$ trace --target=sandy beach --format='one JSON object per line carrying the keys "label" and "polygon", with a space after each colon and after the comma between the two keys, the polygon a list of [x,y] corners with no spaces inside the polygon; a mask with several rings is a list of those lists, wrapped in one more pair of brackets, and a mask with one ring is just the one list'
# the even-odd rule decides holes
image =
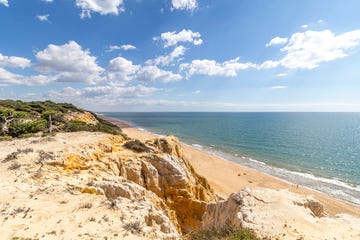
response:
{"label": "sandy beach", "polygon": [[[295,185],[261,172],[226,160],[206,152],[201,151],[186,144],[182,143],[185,155],[198,173],[204,176],[215,190],[217,194],[226,199],[231,193],[236,192],[248,187],[255,188],[286,189],[292,192],[304,195],[309,195],[313,196],[323,204],[326,213],[331,216],[344,213],[352,215],[356,217],[360,217],[360,206],[338,199],[329,196],[311,189],[306,188],[306,186],[297,186]],[[130,137],[145,140],[156,137],[156,135],[152,133],[135,128],[127,124],[117,120],[105,118],[122,128],[123,132]]]}

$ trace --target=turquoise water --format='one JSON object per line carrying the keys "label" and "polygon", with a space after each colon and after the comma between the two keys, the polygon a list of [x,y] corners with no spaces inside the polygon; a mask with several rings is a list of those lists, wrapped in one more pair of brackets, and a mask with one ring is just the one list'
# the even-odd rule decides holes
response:
{"label": "turquoise water", "polygon": [[306,186],[355,203],[360,204],[360,113],[104,113],[106,116],[124,121],[158,134],[165,135],[174,134],[183,141],[196,147],[213,153],[234,162],[251,167],[299,185]]}

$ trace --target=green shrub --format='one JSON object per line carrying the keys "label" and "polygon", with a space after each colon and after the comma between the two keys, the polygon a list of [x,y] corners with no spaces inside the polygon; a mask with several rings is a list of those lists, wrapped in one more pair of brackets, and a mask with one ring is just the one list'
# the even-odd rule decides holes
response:
{"label": "green shrub", "polygon": [[[57,131],[75,132],[76,131],[87,131],[94,132],[98,131],[117,135],[121,134],[121,129],[109,122],[101,120],[93,113],[94,117],[98,119],[99,123],[95,125],[90,125],[80,121],[66,121],[63,116],[69,112],[84,112],[84,110],[80,109],[69,103],[55,103],[51,101],[38,101],[26,102],[11,100],[0,100],[0,123],[4,123],[7,117],[13,116],[14,120],[9,123],[8,122],[7,131],[1,132],[0,133],[1,140],[8,140],[8,137],[28,137],[33,135],[38,132],[42,132],[46,133],[50,126],[51,125],[53,126],[52,130]],[[49,116],[51,116],[52,124],[50,124]]]}
{"label": "green shrub", "polygon": [[111,134],[118,135],[121,133],[119,128],[107,125],[102,123],[98,123],[96,126],[97,130],[98,131]]}
{"label": "green shrub", "polygon": [[9,125],[8,134],[9,135],[13,137],[18,137],[24,134],[34,133],[45,130],[47,124],[46,120],[41,119],[39,120],[31,121],[27,122],[21,121],[14,121]]}
{"label": "green shrub", "polygon": [[84,122],[80,121],[70,121],[65,124],[65,129],[63,129],[67,132],[87,131],[93,131],[94,127],[89,125]]}
{"label": "green shrub", "polygon": [[256,236],[256,235],[252,230],[240,228],[232,227],[225,227],[227,228],[217,229],[205,230],[201,230],[194,232],[191,233],[185,236],[184,239],[189,240],[257,240],[261,239]]}
{"label": "green shrub", "polygon": [[55,103],[51,101],[47,100],[48,101],[39,101],[25,102],[18,100],[0,100],[0,107],[11,109],[16,111],[20,111],[30,113],[36,113],[40,114],[44,112],[45,111],[53,110],[54,111],[65,113],[69,111],[78,112],[84,112],[84,111],[69,103]]}
{"label": "green shrub", "polygon": [[4,135],[6,136],[0,136],[0,141],[11,141],[13,138],[10,136]]}

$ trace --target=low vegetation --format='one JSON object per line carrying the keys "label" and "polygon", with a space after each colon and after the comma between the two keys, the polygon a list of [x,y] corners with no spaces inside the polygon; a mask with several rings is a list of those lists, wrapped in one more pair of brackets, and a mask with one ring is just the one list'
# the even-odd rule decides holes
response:
{"label": "low vegetation", "polygon": [[123,227],[126,231],[130,231],[133,234],[139,235],[142,231],[142,227],[140,221],[133,221],[135,222],[131,222],[124,225]]}
{"label": "low vegetation", "polygon": [[143,143],[139,140],[136,139],[136,140],[129,141],[124,144],[124,147],[128,149],[132,150],[139,153],[146,152],[150,152],[150,149]]}
{"label": "low vegetation", "polygon": [[26,149],[18,149],[14,152],[11,153],[6,156],[4,160],[2,160],[3,163],[11,161],[17,159],[18,155],[21,154],[27,154],[34,151],[32,150],[34,149],[28,148],[24,148]]}
{"label": "low vegetation", "polygon": [[185,240],[260,240],[252,230],[247,229],[230,227],[226,227],[226,228],[219,229],[203,230],[196,231],[189,234],[184,237]]}
{"label": "low vegetation", "polygon": [[27,137],[47,134],[55,132],[71,132],[80,131],[103,132],[113,134],[121,134],[120,128],[104,120],[100,119],[94,114],[92,114],[98,122],[95,124],[90,124],[80,120],[67,120],[66,116],[73,113],[83,113],[85,111],[69,103],[55,103],[51,101],[39,101],[27,102],[11,100],[0,100],[0,140],[8,140],[12,138],[23,137]]}

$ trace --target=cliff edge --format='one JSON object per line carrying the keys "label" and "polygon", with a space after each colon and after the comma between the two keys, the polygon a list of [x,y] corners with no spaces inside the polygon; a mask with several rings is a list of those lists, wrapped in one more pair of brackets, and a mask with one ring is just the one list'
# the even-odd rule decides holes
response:
{"label": "cliff edge", "polygon": [[178,239],[181,233],[189,232],[199,228],[208,203],[215,202],[217,198],[205,179],[197,174],[183,155],[179,142],[175,137],[158,138],[145,143],[140,141],[103,133],[76,132],[78,133],[59,133],[55,136],[21,139],[0,142],[1,175],[0,173],[0,234],[3,240],[11,237],[65,239],[87,239],[122,238]]}

